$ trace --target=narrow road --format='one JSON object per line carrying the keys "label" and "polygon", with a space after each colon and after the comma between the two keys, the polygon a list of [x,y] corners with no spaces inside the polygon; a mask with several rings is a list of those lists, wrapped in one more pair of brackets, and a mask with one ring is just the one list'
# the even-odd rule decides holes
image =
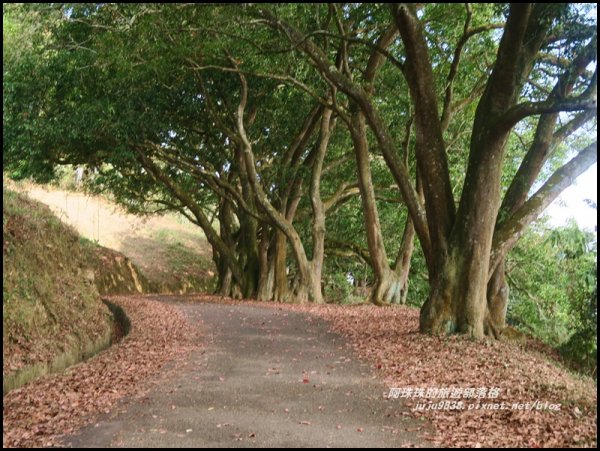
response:
{"label": "narrow road", "polygon": [[307,314],[280,309],[210,303],[185,303],[185,296],[156,296],[156,300],[177,304],[202,332],[205,347],[191,355],[189,363],[175,372],[174,376],[140,400],[129,403],[126,413],[112,415],[64,440],[65,445],[76,447],[396,447],[404,445],[429,446],[419,439],[416,432],[424,423],[402,415],[401,401],[384,399],[387,388],[374,377],[367,365],[360,363],[345,345],[342,337],[328,332],[328,324]]}

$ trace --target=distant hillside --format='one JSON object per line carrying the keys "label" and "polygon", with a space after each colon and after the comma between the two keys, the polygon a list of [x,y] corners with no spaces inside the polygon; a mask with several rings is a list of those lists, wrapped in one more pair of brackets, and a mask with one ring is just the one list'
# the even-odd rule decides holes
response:
{"label": "distant hillside", "polygon": [[172,214],[143,217],[128,214],[116,205],[99,196],[90,196],[80,192],[23,182],[8,182],[9,186],[49,206],[60,219],[75,228],[81,236],[104,247],[118,251],[130,259],[147,279],[153,292],[164,293],[185,293],[210,291],[213,285],[214,267],[211,248],[199,227],[194,226],[185,218]]}
{"label": "distant hillside", "polygon": [[103,248],[79,236],[73,228],[62,223],[48,207],[21,194],[3,188],[3,366],[4,392],[47,372],[62,369],[109,345],[113,328],[112,314],[100,298],[100,294],[121,294],[150,292],[149,283],[127,258],[117,252]]}

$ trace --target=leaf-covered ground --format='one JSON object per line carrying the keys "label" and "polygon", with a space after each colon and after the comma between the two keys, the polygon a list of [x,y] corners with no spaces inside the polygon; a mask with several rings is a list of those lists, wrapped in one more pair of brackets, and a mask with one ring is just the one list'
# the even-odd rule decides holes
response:
{"label": "leaf-covered ground", "polygon": [[[538,347],[498,341],[479,342],[458,336],[442,338],[418,334],[418,310],[406,307],[382,308],[371,306],[323,306],[255,303],[262,306],[271,306],[311,312],[331,322],[333,330],[345,336],[362,359],[369,362],[390,388],[407,389],[400,394],[412,409],[409,415],[424,416],[434,424],[438,434],[427,437],[434,444],[445,447],[595,447],[597,443],[597,390],[593,380],[573,374],[547,355],[540,353]],[[448,394],[437,392],[434,397],[425,398],[428,389],[447,389]],[[444,409],[420,411],[415,409],[431,403]],[[482,390],[486,390],[485,397],[476,397]],[[452,398],[452,388],[458,389]],[[414,391],[408,398],[408,389]],[[462,400],[462,409],[458,408]]]}
{"label": "leaf-covered ground", "polygon": [[[251,304],[309,312],[331,322],[333,330],[345,336],[352,347],[390,387],[404,389],[401,395],[411,409],[406,415],[423,416],[434,424],[436,433],[426,437],[432,444],[450,447],[596,447],[597,401],[596,385],[591,379],[579,377],[567,371],[549,356],[516,344],[495,341],[479,342],[456,336],[447,338],[425,336],[418,333],[418,310],[404,307],[391,308],[296,305],[245,302]],[[198,340],[176,308],[150,301],[129,301],[125,298],[115,298],[132,319],[133,330],[125,340],[108,351],[62,375],[49,377],[12,392],[4,398],[3,446],[47,446],[57,444],[56,438],[92,421],[100,414],[126,408],[115,404],[119,398],[139,393],[141,382],[176,356],[181,363]],[[417,407],[429,405],[426,395],[434,389],[446,391],[430,399],[432,405],[446,407],[441,409],[417,411]],[[209,296],[186,296],[188,302],[235,302]],[[456,408],[460,401],[464,408],[449,409],[453,403]]]}
{"label": "leaf-covered ground", "polygon": [[[407,308],[382,309],[372,306],[364,306],[350,309],[335,307],[317,309],[318,314],[333,322],[334,329],[346,336],[359,355],[373,364],[385,379],[389,387],[413,389],[408,404],[429,403],[414,389],[445,389],[458,388],[454,396],[461,392],[461,397],[441,396],[440,392],[429,400],[434,404],[452,408],[452,402],[463,402],[463,408],[454,410],[432,410],[421,412],[414,411],[414,415],[424,415],[435,424],[438,434],[431,439],[439,445],[449,447],[570,447],[595,446],[597,439],[597,390],[592,380],[575,376],[540,354],[522,348],[515,344],[493,341],[483,343],[456,336],[448,338],[430,337],[418,333],[418,310]],[[488,393],[482,398],[474,398],[468,389],[486,389]],[[499,389],[497,397],[489,397],[489,389]],[[505,407],[505,410],[481,410],[486,408]],[[551,405],[560,405],[559,410],[550,411]],[[406,389],[401,396],[410,396]],[[547,410],[536,410],[544,405]]]}
{"label": "leaf-covered ground", "polygon": [[[592,380],[575,376],[540,354],[511,343],[492,341],[483,343],[456,336],[448,338],[430,337],[418,333],[418,311],[410,308],[383,309],[369,306],[350,309],[324,308],[320,314],[333,322],[335,330],[346,336],[360,356],[370,361],[381,373],[389,387],[419,389],[440,389],[457,388],[455,396],[440,397],[441,393],[431,399],[431,404],[451,407],[453,402],[463,402],[463,408],[454,410],[430,410],[413,414],[426,416],[436,427],[438,434],[432,438],[435,443],[448,447],[572,447],[595,446],[597,441],[597,395],[596,386]],[[486,397],[473,398],[467,389],[487,389]],[[426,402],[426,398],[410,396],[409,401],[414,404]],[[490,388],[498,392],[498,397],[489,397]]]}
{"label": "leaf-covered ground", "polygon": [[144,387],[148,387],[147,381],[169,362],[182,361],[197,343],[196,334],[191,328],[180,311],[173,307],[155,302],[114,296],[111,300],[125,310],[131,322],[131,332],[121,342],[87,361],[74,366],[66,372],[45,377],[10,392],[3,399],[3,447],[27,447],[56,446],[59,437],[95,420],[99,415],[111,412],[121,398],[142,395]]}

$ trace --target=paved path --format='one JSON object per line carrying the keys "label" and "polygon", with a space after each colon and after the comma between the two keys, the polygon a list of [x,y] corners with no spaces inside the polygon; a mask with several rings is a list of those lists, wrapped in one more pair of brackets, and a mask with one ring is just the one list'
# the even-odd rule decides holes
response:
{"label": "paved path", "polygon": [[203,332],[206,348],[192,354],[189,363],[175,372],[171,378],[140,400],[128,404],[126,413],[110,416],[64,441],[72,447],[103,447],[114,446],[137,447],[395,447],[408,444],[429,446],[418,439],[416,430],[423,426],[421,422],[402,415],[400,401],[383,399],[387,388],[373,377],[368,367],[357,360],[340,336],[330,333],[325,322],[306,314],[279,309],[209,303],[186,304],[176,302],[186,298],[174,296],[159,296],[155,298],[176,303]]}

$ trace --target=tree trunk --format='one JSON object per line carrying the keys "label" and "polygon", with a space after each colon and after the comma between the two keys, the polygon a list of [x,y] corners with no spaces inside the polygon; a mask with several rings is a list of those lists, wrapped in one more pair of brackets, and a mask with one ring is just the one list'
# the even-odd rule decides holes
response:
{"label": "tree trunk", "polygon": [[281,302],[286,302],[288,295],[287,258],[287,240],[284,233],[280,230],[276,228],[275,235],[275,251],[273,271],[274,271],[274,300]]}
{"label": "tree trunk", "polygon": [[398,279],[400,287],[400,297],[397,302],[401,304],[406,304],[406,302],[408,291],[408,282],[411,260],[414,249],[415,227],[409,215],[406,221],[406,223],[401,245],[394,266],[394,272]]}
{"label": "tree trunk", "polygon": [[257,292],[257,299],[261,301],[273,300],[273,295],[274,267],[272,263],[272,258],[270,258],[270,248],[271,236],[269,227],[263,223],[261,239],[259,245],[259,274]]}
{"label": "tree trunk", "polygon": [[438,335],[443,334],[462,333],[478,339],[483,338],[485,334],[484,324],[488,314],[486,298],[487,272],[482,270],[480,262],[478,257],[469,258],[459,249],[452,247],[448,256],[440,264],[439,268],[430,284],[430,295],[420,312],[420,328],[421,332]]}
{"label": "tree trunk", "polygon": [[313,271],[311,279],[311,297],[309,298],[313,303],[318,304],[324,304],[325,302],[322,292],[322,284],[321,280],[322,276],[322,262],[320,266],[321,267],[317,268],[315,267],[318,266],[313,264]]}
{"label": "tree trunk", "polygon": [[221,265],[224,267],[219,268],[218,273],[218,278],[217,285],[215,293],[219,294],[219,295],[228,297],[232,296],[232,273],[230,269],[225,265]]}
{"label": "tree trunk", "polygon": [[322,295],[321,278],[321,270],[314,265],[311,261],[306,260],[304,261],[297,261],[298,269],[293,285],[293,292],[291,300],[294,302],[302,304],[309,302],[319,304],[324,304],[324,299]]}
{"label": "tree trunk", "polygon": [[321,196],[321,177],[323,169],[323,165],[332,131],[335,126],[335,120],[332,121],[332,115],[333,111],[330,109],[325,109],[322,115],[321,124],[315,157],[315,161],[312,170],[310,186],[310,197],[313,215],[312,234],[313,250],[311,260],[309,264],[310,268],[310,290],[309,299],[313,302],[319,304],[323,304],[324,300],[322,292],[321,280],[325,253],[325,208]]}
{"label": "tree trunk", "polygon": [[400,304],[402,299],[404,287],[404,283],[394,271],[387,270],[376,279],[375,284],[371,292],[370,299],[371,303],[377,305],[396,304]]}
{"label": "tree trunk", "polygon": [[489,314],[490,326],[494,328],[497,333],[500,333],[506,325],[506,318],[509,290],[505,275],[505,268],[504,259],[499,262],[499,263],[491,277],[487,289],[487,303]]}
{"label": "tree trunk", "polygon": [[257,253],[249,250],[243,274],[243,283],[241,289],[241,291],[243,298],[248,299],[255,298],[257,294],[259,274],[260,265]]}
{"label": "tree trunk", "polygon": [[[435,334],[459,332],[480,339],[486,334],[498,335],[492,324],[487,299],[490,261],[495,224],[500,206],[500,191],[503,159],[507,140],[511,129],[503,125],[501,118],[517,102],[520,89],[531,68],[532,56],[536,54],[545,32],[528,24],[532,5],[513,4],[499,47],[498,56],[482,97],[477,107],[471,137],[468,166],[459,206],[446,248],[437,246],[435,271],[430,279],[431,289],[430,296],[421,313],[421,331]],[[428,214],[433,205],[428,202]]]}
{"label": "tree trunk", "polygon": [[257,299],[260,301],[267,301],[276,300],[274,294],[274,266],[271,262],[267,262],[266,271],[263,273],[261,268],[261,276],[259,280],[259,284],[257,292]]}
{"label": "tree trunk", "polygon": [[356,105],[352,114],[352,121],[351,134],[354,146],[363,213],[371,266],[375,276],[374,286],[370,296],[370,302],[379,305],[383,305],[396,298],[396,291],[399,296],[398,284],[396,278],[388,263],[383,240],[375,196],[369,160],[369,151],[366,130],[365,116]]}

